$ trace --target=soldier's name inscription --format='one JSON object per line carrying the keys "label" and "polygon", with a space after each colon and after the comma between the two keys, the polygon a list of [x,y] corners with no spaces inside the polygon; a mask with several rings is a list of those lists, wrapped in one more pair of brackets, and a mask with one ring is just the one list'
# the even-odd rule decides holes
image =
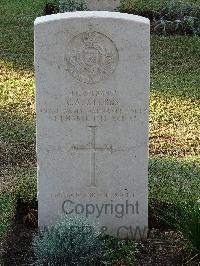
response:
{"label": "soldier's name inscription", "polygon": [[126,105],[123,104],[116,90],[109,89],[105,90],[98,89],[96,90],[90,90],[84,91],[72,90],[68,96],[64,97],[62,106],[60,103],[60,99],[57,99],[59,104],[56,104],[56,99],[54,99],[54,105],[47,108],[43,106],[40,108],[40,112],[50,115],[47,117],[51,120],[59,122],[74,121],[104,122],[109,121],[134,121],[146,112],[147,112],[148,108],[143,105],[139,106],[138,104]]}

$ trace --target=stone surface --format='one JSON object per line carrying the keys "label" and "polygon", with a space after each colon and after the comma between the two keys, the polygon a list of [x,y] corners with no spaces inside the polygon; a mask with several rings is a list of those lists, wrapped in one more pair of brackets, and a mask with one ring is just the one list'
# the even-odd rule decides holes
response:
{"label": "stone surface", "polygon": [[120,0],[86,0],[87,6],[88,9],[91,10],[108,11],[112,11],[116,10],[116,9],[120,4]]}
{"label": "stone surface", "polygon": [[116,13],[95,11],[97,12],[77,12],[60,14],[37,18],[35,22],[35,61],[36,83],[37,137],[38,183],[39,222],[41,227],[53,224],[62,214],[71,215],[77,214],[85,216],[92,222],[97,222],[104,232],[113,235],[123,238],[139,238],[146,235],[148,223],[147,195],[148,151],[148,116],[149,94],[149,20],[138,16]]}

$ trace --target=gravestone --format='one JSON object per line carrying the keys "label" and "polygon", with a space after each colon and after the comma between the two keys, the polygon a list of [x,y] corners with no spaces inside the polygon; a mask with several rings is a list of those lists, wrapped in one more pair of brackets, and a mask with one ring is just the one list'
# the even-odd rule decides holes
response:
{"label": "gravestone", "polygon": [[80,215],[85,217],[93,223],[97,223],[104,233],[123,238],[140,238],[146,236],[148,223],[147,181],[148,165],[148,116],[149,94],[149,20],[142,17],[125,14],[98,11],[92,12],[88,11],[59,14],[37,18],[35,22],[35,57],[36,91],[37,135],[38,190],[39,226],[42,227],[54,224],[63,215]]}
{"label": "gravestone", "polygon": [[117,9],[117,6],[118,8],[120,4],[120,0],[86,0],[87,7],[89,10],[108,11],[113,11]]}

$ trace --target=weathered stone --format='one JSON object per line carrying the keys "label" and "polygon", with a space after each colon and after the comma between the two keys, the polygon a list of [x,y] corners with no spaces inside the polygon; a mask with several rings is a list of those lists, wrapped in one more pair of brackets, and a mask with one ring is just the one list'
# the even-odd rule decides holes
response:
{"label": "weathered stone", "polygon": [[140,238],[146,235],[148,223],[147,196],[148,140],[149,71],[149,20],[141,17],[125,14],[106,12],[73,12],[37,18],[35,22],[35,61],[36,83],[37,131],[38,187],[39,223],[41,227],[53,224],[63,214],[76,214],[85,216],[93,222],[98,222],[103,229],[105,233],[121,237]]}

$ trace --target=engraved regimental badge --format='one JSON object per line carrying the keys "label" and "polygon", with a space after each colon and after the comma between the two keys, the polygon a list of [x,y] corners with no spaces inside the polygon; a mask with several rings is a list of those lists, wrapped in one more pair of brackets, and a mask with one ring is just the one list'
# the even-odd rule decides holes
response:
{"label": "engraved regimental badge", "polygon": [[98,32],[84,32],[74,37],[69,43],[66,59],[67,63],[67,69],[72,76],[76,79],[84,83],[96,83],[100,81],[109,77],[114,71],[117,65],[118,61],[118,52],[116,47],[112,40],[111,40],[106,36]]}

